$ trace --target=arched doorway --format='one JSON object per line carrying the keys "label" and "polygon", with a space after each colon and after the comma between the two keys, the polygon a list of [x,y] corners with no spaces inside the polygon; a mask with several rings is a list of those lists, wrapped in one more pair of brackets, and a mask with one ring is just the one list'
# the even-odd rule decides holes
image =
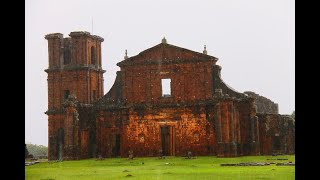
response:
{"label": "arched doorway", "polygon": [[88,153],[90,158],[96,157],[95,156],[95,150],[96,152],[95,145],[95,132],[91,131],[89,132],[88,145]]}
{"label": "arched doorway", "polygon": [[272,144],[273,152],[276,153],[280,151],[281,149],[281,143],[279,134],[276,133],[272,140]]}

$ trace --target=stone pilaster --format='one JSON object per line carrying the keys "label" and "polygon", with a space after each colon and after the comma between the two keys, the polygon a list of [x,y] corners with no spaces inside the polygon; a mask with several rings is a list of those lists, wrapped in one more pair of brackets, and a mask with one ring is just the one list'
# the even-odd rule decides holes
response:
{"label": "stone pilaster", "polygon": [[218,157],[223,157],[224,155],[224,149],[225,149],[223,140],[222,140],[221,123],[221,109],[219,101],[215,106],[215,133],[217,145],[216,148],[217,148],[216,152]]}
{"label": "stone pilaster", "polygon": [[231,142],[230,147],[231,145],[230,151],[230,155],[236,157],[238,153],[237,152],[236,134],[237,134],[236,124],[236,120],[235,116],[236,112],[235,109],[234,102],[231,102],[231,109],[229,109],[230,115],[230,122],[231,138]]}
{"label": "stone pilaster", "polygon": [[250,149],[251,147],[250,155],[260,155],[260,150],[259,139],[258,141],[259,135],[258,136],[259,131],[258,122],[258,117],[256,116],[257,110],[257,106],[255,105],[254,98],[250,103],[251,108],[250,111]]}
{"label": "stone pilaster", "polygon": [[79,146],[79,119],[79,115],[77,109],[77,101],[75,97],[71,95],[69,95],[68,99],[63,103],[65,110],[65,116],[64,123],[65,127],[64,128],[65,132],[64,137],[64,152],[63,159],[68,160],[75,159],[79,159],[80,155]]}

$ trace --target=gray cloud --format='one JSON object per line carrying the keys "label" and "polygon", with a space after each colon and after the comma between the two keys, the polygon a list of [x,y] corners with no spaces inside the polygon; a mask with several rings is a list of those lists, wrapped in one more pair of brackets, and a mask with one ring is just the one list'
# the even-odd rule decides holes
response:
{"label": "gray cloud", "polygon": [[115,80],[115,72],[120,69],[115,64],[123,59],[125,49],[128,49],[128,55],[132,56],[159,43],[164,35],[169,43],[189,49],[201,52],[205,43],[209,54],[219,58],[218,64],[222,66],[222,78],[231,86],[241,92],[250,90],[269,98],[279,104],[280,114],[290,114],[295,108],[295,58],[294,1],[288,0],[240,0],[199,0],[195,1],[177,0],[154,1],[146,0],[127,1],[121,0],[108,1],[104,0],[66,0],[27,0],[26,5],[26,39],[25,43],[26,67],[26,88],[26,120],[26,140],[33,143],[47,145],[48,133],[47,117],[44,113],[47,109],[47,75],[44,71],[48,66],[48,54],[47,43],[43,35],[50,33],[59,32],[67,36],[72,31],[85,30],[91,32],[91,19],[93,18],[94,34],[104,37],[102,52],[103,68],[107,70],[104,76],[105,80],[104,90],[106,94]]}

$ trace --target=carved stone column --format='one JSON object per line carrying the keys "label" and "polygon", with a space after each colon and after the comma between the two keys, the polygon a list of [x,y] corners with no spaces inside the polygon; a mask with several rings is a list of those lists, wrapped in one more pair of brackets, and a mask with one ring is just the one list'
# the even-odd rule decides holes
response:
{"label": "carved stone column", "polygon": [[231,117],[230,115],[230,122],[231,138],[231,148],[230,146],[231,152],[231,156],[237,156],[238,152],[237,154],[237,145],[236,140],[237,142],[236,137],[237,133],[236,122],[236,114],[234,102],[231,102],[230,109],[229,109]]}
{"label": "carved stone column", "polygon": [[215,129],[215,133],[217,146],[216,152],[218,157],[223,157],[224,155],[224,143],[222,138],[221,125],[221,107],[220,109],[221,104],[219,102],[215,105],[214,110],[215,108],[215,123],[214,125]]}
{"label": "carved stone column", "polygon": [[65,124],[64,131],[64,154],[63,159],[69,160],[74,159],[79,159],[80,155],[79,146],[79,115],[77,109],[77,101],[75,97],[71,95],[69,95],[69,96],[63,104],[65,111],[64,126]]}
{"label": "carved stone column", "polygon": [[104,120],[104,115],[103,111],[100,111],[97,117],[96,122],[96,135],[97,149],[97,153],[98,157],[103,157],[102,152],[102,132]]}
{"label": "carved stone column", "polygon": [[257,105],[256,107],[254,100],[256,99],[252,99],[252,101],[250,103],[250,142],[251,150],[250,154],[253,155],[260,155],[260,151],[259,137],[258,117],[256,115],[257,109]]}

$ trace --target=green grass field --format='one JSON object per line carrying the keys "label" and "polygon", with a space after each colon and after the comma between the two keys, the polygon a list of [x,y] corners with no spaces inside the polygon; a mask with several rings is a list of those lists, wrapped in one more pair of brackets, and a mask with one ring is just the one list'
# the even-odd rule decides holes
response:
{"label": "green grass field", "polygon": [[[186,180],[191,179],[200,180],[213,179],[217,180],[228,179],[242,179],[246,180],[257,179],[274,179],[287,180],[295,179],[295,166],[277,166],[274,164],[267,166],[220,166],[221,163],[259,162],[286,162],[290,161],[295,162],[295,156],[249,156],[233,158],[218,158],[210,156],[202,156],[195,159],[185,159],[182,157],[168,157],[165,159],[157,159],[157,157],[136,158],[133,160],[129,160],[125,158],[107,158],[103,160],[99,160],[91,159],[87,160],[71,161],[57,162],[53,163],[43,162],[30,166],[25,166],[25,179],[48,180],[67,180],[71,179],[79,180],[88,179],[92,180],[97,179],[137,179],[144,180],[177,179]],[[283,158],[288,158],[288,160],[267,160],[268,158],[272,159]]]}

